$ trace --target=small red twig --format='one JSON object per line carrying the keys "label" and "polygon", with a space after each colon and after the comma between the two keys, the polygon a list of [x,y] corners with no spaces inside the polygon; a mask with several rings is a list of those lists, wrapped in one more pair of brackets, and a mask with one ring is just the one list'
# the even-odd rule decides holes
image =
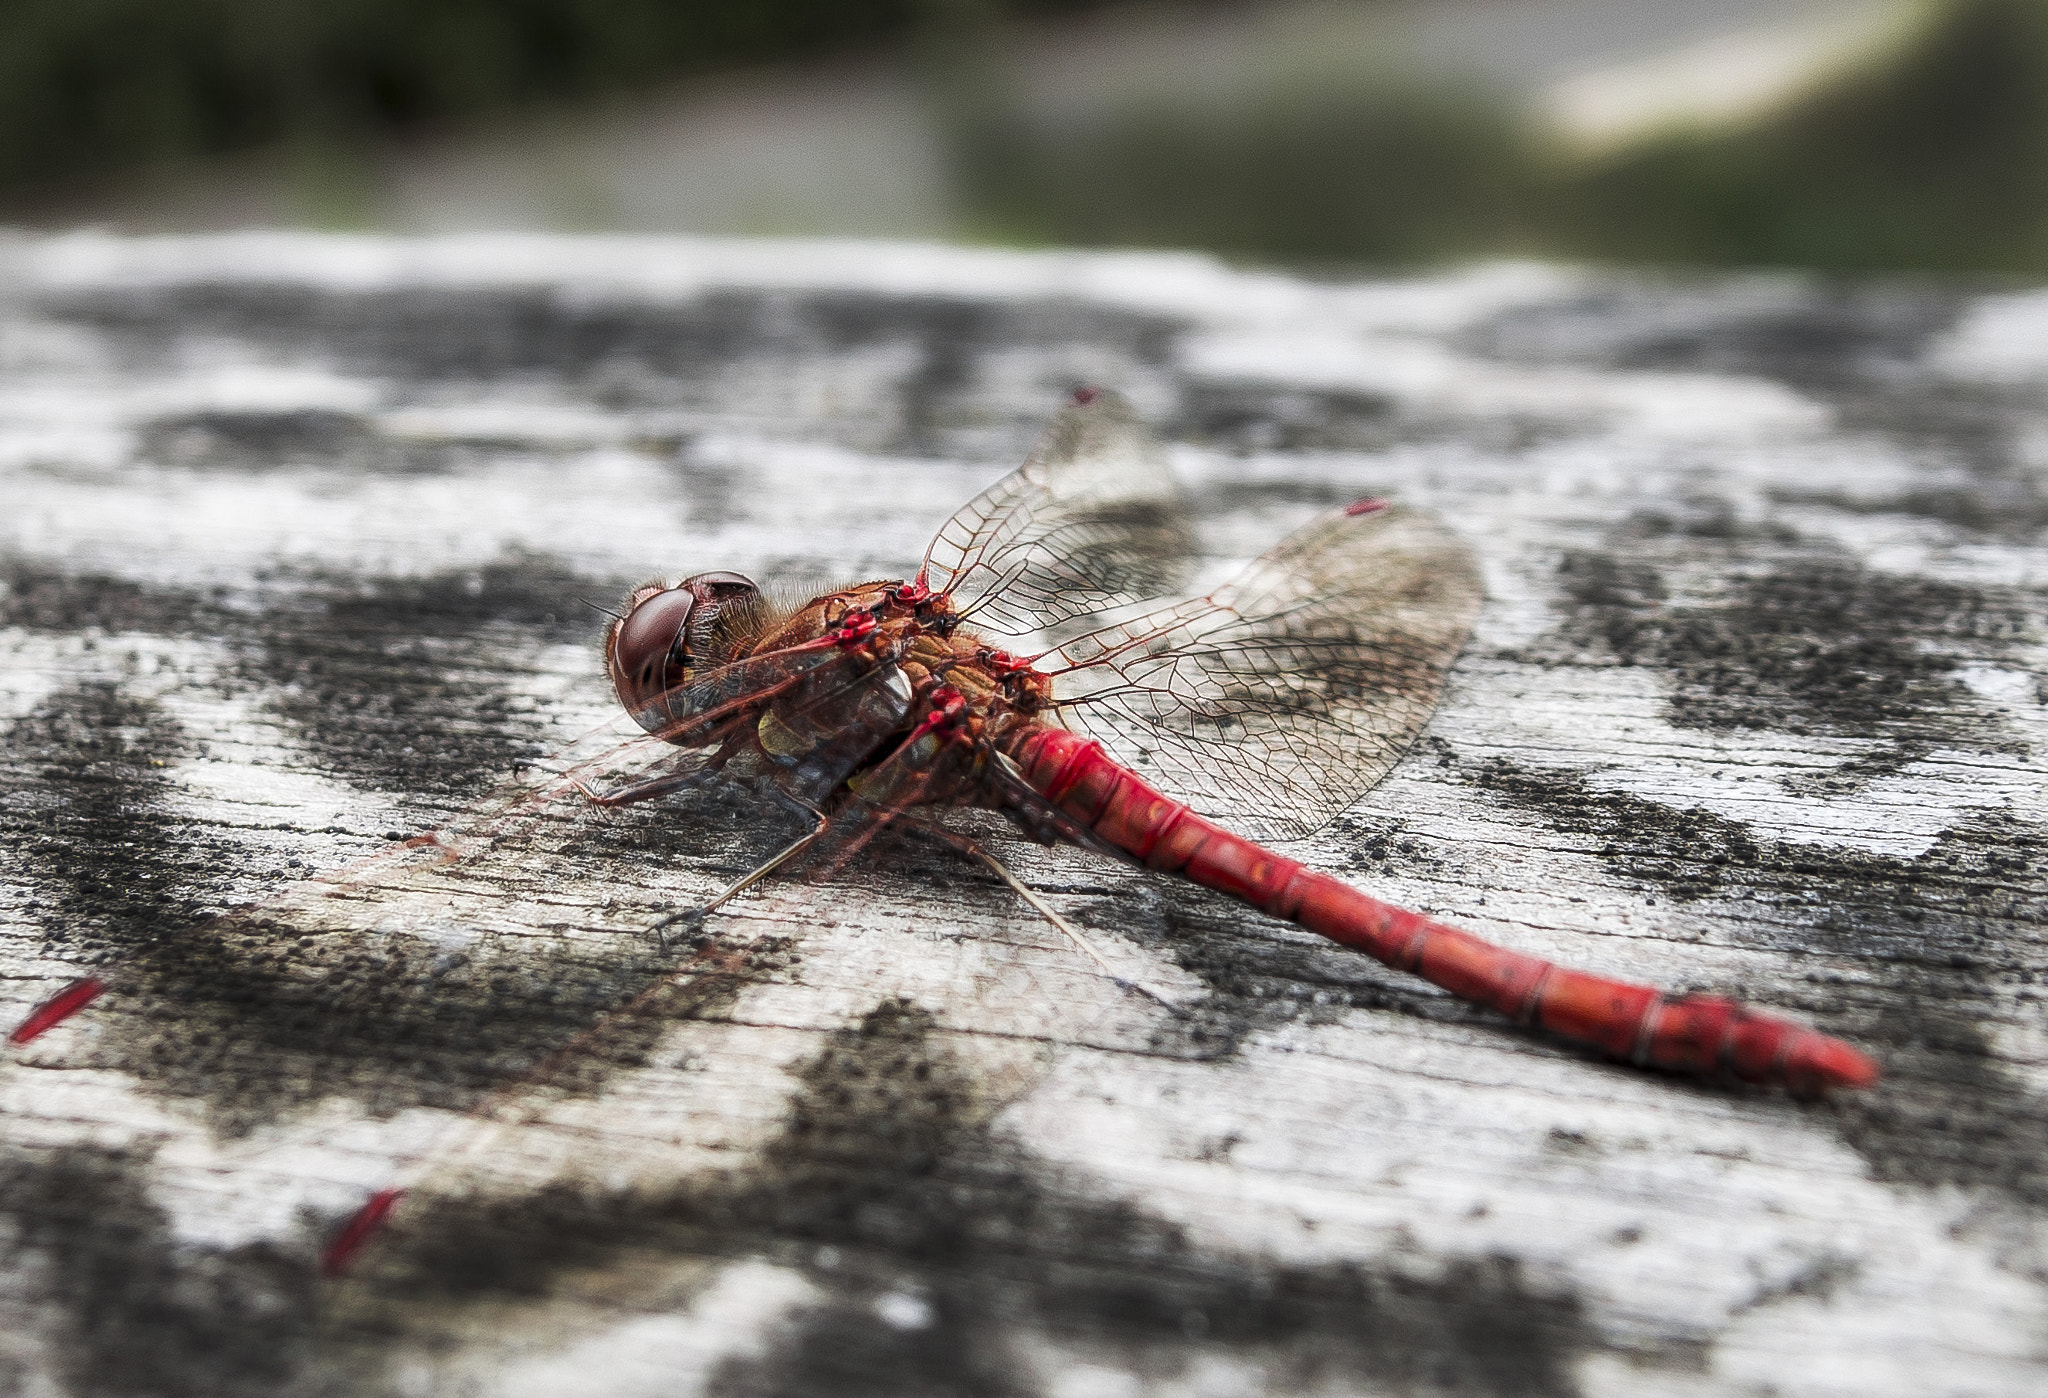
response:
{"label": "small red twig", "polygon": [[106,983],[98,977],[84,977],[71,982],[41,1004],[7,1036],[9,1044],[18,1046],[28,1043],[64,1021],[97,999],[107,988]]}

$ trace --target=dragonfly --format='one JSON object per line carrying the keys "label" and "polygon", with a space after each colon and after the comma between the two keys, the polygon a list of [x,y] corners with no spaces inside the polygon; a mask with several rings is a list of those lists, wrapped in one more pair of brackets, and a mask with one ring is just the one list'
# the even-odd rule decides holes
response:
{"label": "dragonfly", "polygon": [[[1484,599],[1473,550],[1434,515],[1378,499],[1360,499],[1310,521],[1204,596],[1167,602],[1195,548],[1185,496],[1163,448],[1119,394],[1078,390],[1021,466],[967,503],[937,533],[913,578],[864,581],[806,597],[781,595],[736,572],[714,571],[639,586],[612,617],[603,639],[605,674],[652,760],[618,781],[604,758],[569,766],[555,788],[599,808],[623,808],[708,788],[736,791],[795,815],[807,829],[766,861],[702,903],[659,919],[649,930],[663,938],[787,868],[829,877],[885,832],[926,836],[982,863],[1122,985],[1167,1003],[1160,993],[1118,976],[1080,930],[946,815],[964,808],[998,812],[1032,841],[1071,846],[1195,883],[1411,974],[1511,1021],[1643,1068],[1726,1077],[1805,1095],[1875,1084],[1879,1066],[1847,1042],[1720,995],[1679,995],[1558,965],[1385,902],[1268,847],[1321,829],[1388,774],[1425,731]],[[90,1004],[107,986],[94,976],[67,985],[35,1009],[10,1036],[24,1044]],[[401,1191],[375,1195],[329,1244],[324,1266],[338,1272],[380,1226]],[[454,853],[462,841],[440,833],[407,843]],[[488,834],[499,813],[470,823]]]}
{"label": "dragonfly", "polygon": [[[1680,996],[1559,966],[1386,903],[1256,842],[1304,836],[1327,823],[1386,775],[1424,730],[1483,599],[1472,550],[1433,516],[1362,498],[1295,531],[1222,587],[1191,601],[1144,607],[1188,542],[1172,469],[1120,395],[1080,389],[1023,466],[969,502],[939,531],[914,579],[869,581],[782,606],[744,575],[714,571],[636,589],[605,635],[606,670],[621,703],[643,729],[687,755],[671,770],[588,798],[604,805],[634,804],[709,780],[736,781],[812,817],[811,831],[713,901],[729,898],[820,843],[847,850],[890,823],[932,832],[983,862],[1069,934],[1077,934],[979,843],[946,833],[931,813],[960,806],[999,810],[1036,841],[1070,844],[1189,880],[1359,951],[1518,1022],[1644,1067],[1731,1076],[1803,1092],[1873,1084],[1877,1065],[1845,1042],[1719,996]],[[1010,648],[1035,636],[1055,643],[1028,656]]]}

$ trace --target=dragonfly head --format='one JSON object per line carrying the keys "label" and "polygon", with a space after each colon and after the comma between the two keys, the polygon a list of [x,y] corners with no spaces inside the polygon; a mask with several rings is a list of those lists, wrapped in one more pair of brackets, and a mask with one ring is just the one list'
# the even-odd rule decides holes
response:
{"label": "dragonfly head", "polygon": [[649,583],[629,595],[624,613],[610,628],[606,640],[606,668],[620,702],[648,732],[655,732],[683,715],[670,713],[662,698],[690,682],[694,668],[719,655],[714,628],[721,614],[736,603],[753,601],[760,593],[755,583],[740,574],[722,571],[699,574],[675,583]]}

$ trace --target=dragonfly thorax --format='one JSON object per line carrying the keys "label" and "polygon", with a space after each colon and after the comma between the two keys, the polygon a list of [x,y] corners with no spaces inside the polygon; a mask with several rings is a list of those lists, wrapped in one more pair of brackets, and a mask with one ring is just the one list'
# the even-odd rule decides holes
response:
{"label": "dragonfly thorax", "polygon": [[[708,638],[722,663],[681,666],[683,680],[633,711],[644,727],[684,747],[710,751],[727,778],[778,792],[812,810],[832,809],[849,791],[869,801],[914,804],[972,799],[993,742],[1050,704],[1049,679],[963,628],[949,598],[911,583],[882,580],[825,592],[794,608],[742,610],[713,623]],[[673,631],[675,619],[657,612],[656,639]],[[641,605],[685,609],[655,593]]]}

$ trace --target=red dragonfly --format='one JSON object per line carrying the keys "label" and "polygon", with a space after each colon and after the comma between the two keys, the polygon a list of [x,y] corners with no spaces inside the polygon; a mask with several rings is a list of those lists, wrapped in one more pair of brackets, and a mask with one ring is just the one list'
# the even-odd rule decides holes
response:
{"label": "red dragonfly", "polygon": [[[1085,938],[977,842],[945,828],[945,807],[992,808],[1045,844],[1065,842],[1189,879],[1369,955],[1514,1020],[1644,1067],[1717,1074],[1806,1093],[1875,1083],[1878,1066],[1847,1043],[1721,997],[1681,996],[1557,966],[1381,901],[1254,842],[1303,836],[1328,822],[1388,772],[1424,729],[1483,598],[1471,550],[1432,516],[1364,499],[1300,528],[1208,596],[1159,607],[1192,543],[1178,486],[1161,450],[1117,395],[1087,388],[1060,414],[1024,465],[973,499],[940,530],[914,579],[870,581],[785,603],[737,573],[711,572],[636,589],[605,635],[606,670],[622,705],[667,757],[626,784],[598,790],[588,778],[606,759],[577,765],[564,783],[600,806],[623,806],[698,787],[735,784],[807,817],[810,831],[707,903],[663,922],[698,917],[799,857],[830,871],[887,828],[921,831],[979,859],[1092,956]],[[91,1002],[104,985],[87,978],[46,1000],[10,1037],[25,1043]],[[329,1246],[327,1268],[338,1271],[376,1229],[400,1191],[376,1195]],[[409,843],[458,845],[449,835]]]}
{"label": "red dragonfly", "polygon": [[[914,580],[867,582],[780,606],[742,575],[719,571],[637,589],[606,635],[607,670],[620,700],[644,729],[684,751],[672,770],[591,798],[617,806],[713,780],[741,782],[813,816],[813,830],[714,901],[712,906],[816,845],[846,852],[889,823],[925,830],[982,860],[1076,939],[1080,937],[978,844],[946,832],[928,812],[950,805],[994,808],[1043,843],[1067,842],[1187,878],[1381,960],[1515,1020],[1642,1066],[1730,1075],[1804,1092],[1873,1084],[1877,1065],[1844,1042],[1718,996],[1667,997],[1653,989],[1559,967],[1380,901],[1225,828],[1218,815],[1268,838],[1300,837],[1323,825],[1386,774],[1425,727],[1482,599],[1471,551],[1434,518],[1364,499],[1302,527],[1207,597],[1145,610],[1188,543],[1172,472],[1119,396],[1082,389],[1023,466],[975,498],[940,530]],[[1035,636],[1055,643],[1028,658],[1004,648]],[[1116,618],[1061,640],[1082,619]]]}

